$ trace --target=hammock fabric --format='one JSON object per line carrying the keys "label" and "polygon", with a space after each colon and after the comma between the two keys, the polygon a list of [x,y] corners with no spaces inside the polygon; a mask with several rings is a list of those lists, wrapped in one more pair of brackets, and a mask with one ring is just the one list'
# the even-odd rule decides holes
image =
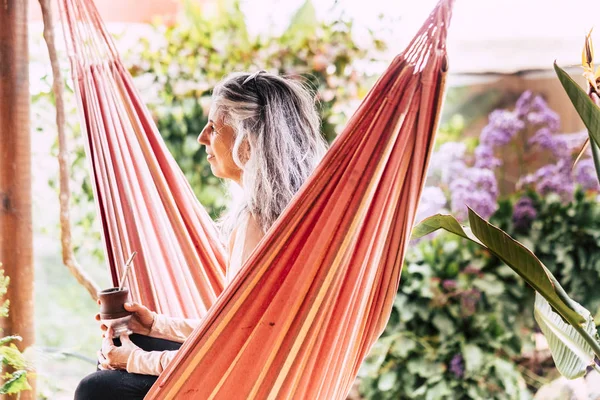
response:
{"label": "hammock fabric", "polygon": [[361,364],[387,323],[399,283],[403,259],[421,192],[437,126],[447,66],[445,42],[453,0],[441,0],[414,39],[382,75],[318,167],[244,265],[237,277],[224,289],[224,257],[213,226],[166,147],[132,83],[91,0],[62,0],[62,12],[85,135],[109,267],[115,284],[121,277],[123,260],[136,249],[135,277],[128,283],[134,299],[170,316],[203,317],[203,322],[190,337],[147,395],[147,399],[345,399]]}

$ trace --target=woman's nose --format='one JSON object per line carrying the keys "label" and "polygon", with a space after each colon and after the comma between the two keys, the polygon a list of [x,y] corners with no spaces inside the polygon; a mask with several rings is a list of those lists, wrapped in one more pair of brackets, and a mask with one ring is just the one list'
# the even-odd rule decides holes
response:
{"label": "woman's nose", "polygon": [[200,144],[206,145],[209,144],[207,134],[207,130],[208,129],[204,128],[198,137],[197,140]]}

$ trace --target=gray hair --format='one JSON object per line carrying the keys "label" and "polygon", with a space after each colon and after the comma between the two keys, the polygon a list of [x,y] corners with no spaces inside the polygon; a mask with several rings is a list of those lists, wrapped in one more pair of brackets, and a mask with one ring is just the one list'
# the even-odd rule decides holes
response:
{"label": "gray hair", "polygon": [[[263,231],[267,231],[283,211],[296,193],[318,164],[327,150],[327,144],[320,132],[320,118],[315,106],[314,98],[303,84],[295,80],[262,71],[253,74],[245,73],[234,73],[227,76],[213,89],[213,104],[211,113],[222,118],[222,122],[232,127],[236,135],[232,153],[234,162],[242,169],[242,188],[243,194],[220,220],[222,234],[227,237],[246,213],[251,213],[256,219]],[[249,143],[250,151],[249,158],[245,161],[240,159],[242,143]]]}

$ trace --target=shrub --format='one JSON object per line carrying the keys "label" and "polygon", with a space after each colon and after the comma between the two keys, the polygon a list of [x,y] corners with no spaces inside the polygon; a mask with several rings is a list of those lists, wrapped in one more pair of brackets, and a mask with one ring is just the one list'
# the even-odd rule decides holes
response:
{"label": "shrub", "polygon": [[486,252],[464,241],[447,234],[442,234],[433,239],[422,241],[408,251],[401,285],[393,307],[392,315],[384,333],[361,369],[361,394],[368,399],[437,399],[442,398],[465,399],[510,399],[529,398],[530,394],[514,360],[520,356],[523,333],[528,331],[530,318],[521,306],[531,293],[512,271]]}

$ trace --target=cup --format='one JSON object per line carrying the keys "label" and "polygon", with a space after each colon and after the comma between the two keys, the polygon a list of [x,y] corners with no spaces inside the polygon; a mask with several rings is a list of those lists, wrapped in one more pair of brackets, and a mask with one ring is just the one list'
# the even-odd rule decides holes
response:
{"label": "cup", "polygon": [[132,312],[127,311],[124,307],[130,291],[126,288],[120,289],[116,287],[105,289],[98,293],[100,301],[100,314],[101,322],[107,326],[112,328],[114,333],[113,338],[119,337],[122,334],[129,334],[133,333],[128,329],[128,324],[131,318]]}

